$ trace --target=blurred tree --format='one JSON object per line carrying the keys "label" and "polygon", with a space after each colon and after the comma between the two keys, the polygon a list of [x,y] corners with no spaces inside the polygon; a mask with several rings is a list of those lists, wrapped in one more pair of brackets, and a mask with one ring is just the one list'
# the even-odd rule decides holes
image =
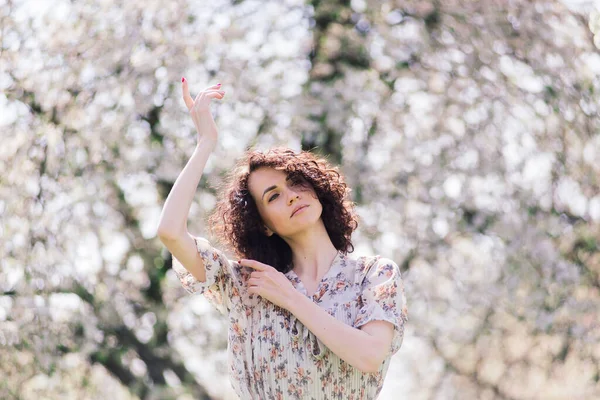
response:
{"label": "blurred tree", "polygon": [[233,398],[227,384],[226,323],[201,297],[185,295],[172,271],[170,257],[154,234],[164,199],[195,145],[192,125],[180,97],[179,81],[183,74],[196,90],[220,81],[228,96],[214,108],[221,137],[190,213],[189,231],[208,236],[203,222],[215,203],[215,187],[248,145],[264,148],[280,144],[319,151],[340,164],[349,182],[362,219],[355,237],[357,253],[381,253],[400,262],[405,273],[410,319],[405,344],[394,360],[381,399],[418,397],[492,399],[594,398],[600,396],[600,178],[598,10],[568,8],[558,1],[309,1],[165,2],[69,1],[41,2],[0,0],[0,125],[5,139],[0,149],[0,379],[0,398]]}

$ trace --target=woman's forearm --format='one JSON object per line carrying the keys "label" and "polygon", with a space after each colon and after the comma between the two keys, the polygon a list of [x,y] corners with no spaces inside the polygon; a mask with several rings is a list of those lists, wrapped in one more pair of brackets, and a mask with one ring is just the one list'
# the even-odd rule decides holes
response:
{"label": "woman's forearm", "polygon": [[378,371],[381,364],[387,353],[387,347],[368,333],[350,326],[338,320],[305,296],[300,294],[290,304],[288,310],[293,314],[319,339],[334,353],[339,357],[354,367],[364,372],[373,373]]}
{"label": "woman's forearm", "polygon": [[174,238],[178,236],[187,229],[187,220],[190,208],[192,202],[205,166],[208,159],[215,146],[213,141],[200,139],[190,159],[176,180],[165,202],[161,215],[159,225],[157,231],[157,236],[168,238]]}

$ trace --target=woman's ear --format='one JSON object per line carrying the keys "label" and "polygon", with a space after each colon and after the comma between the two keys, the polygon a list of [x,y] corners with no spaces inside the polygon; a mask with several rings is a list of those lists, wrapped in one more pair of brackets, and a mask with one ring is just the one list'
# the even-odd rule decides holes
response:
{"label": "woman's ear", "polygon": [[272,236],[274,232],[271,230],[265,225],[263,225],[263,230],[266,236]]}

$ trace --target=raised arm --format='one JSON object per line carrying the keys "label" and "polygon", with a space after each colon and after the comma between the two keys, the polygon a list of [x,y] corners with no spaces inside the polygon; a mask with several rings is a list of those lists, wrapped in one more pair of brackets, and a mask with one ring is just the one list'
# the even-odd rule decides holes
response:
{"label": "raised arm", "polygon": [[200,281],[206,281],[205,267],[199,254],[194,240],[187,230],[187,219],[192,201],[207,161],[217,142],[217,128],[210,110],[210,100],[215,99],[222,99],[225,93],[220,90],[220,84],[212,86],[201,92],[193,99],[190,95],[187,81],[182,78],[182,84],[183,98],[193,120],[198,136],[197,144],[190,159],[178,177],[165,202],[161,215],[157,233],[161,241],[168,249],[194,277]]}

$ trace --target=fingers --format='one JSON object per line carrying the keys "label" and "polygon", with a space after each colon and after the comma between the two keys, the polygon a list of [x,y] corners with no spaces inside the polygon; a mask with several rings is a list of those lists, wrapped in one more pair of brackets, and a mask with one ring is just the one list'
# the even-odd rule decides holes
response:
{"label": "fingers", "polygon": [[188,110],[192,108],[194,101],[191,96],[189,92],[188,81],[184,79],[186,78],[182,78],[182,86],[183,98]]}
{"label": "fingers", "polygon": [[263,273],[265,272],[259,271],[253,271],[250,275],[250,279],[259,279],[263,277],[264,274],[265,276],[267,275]]}
{"label": "fingers", "polygon": [[239,260],[239,264],[243,266],[246,266],[254,269],[258,271],[264,271],[268,268],[270,268],[271,267],[267,265],[254,260],[242,259],[243,260]]}
{"label": "fingers", "polygon": [[204,96],[212,99],[213,98],[222,99],[225,93],[224,91],[217,91],[213,90],[211,91],[207,91],[198,93],[198,94],[194,100],[194,103],[198,102],[200,98],[204,95]]}
{"label": "fingers", "polygon": [[207,97],[221,99],[224,97],[225,93],[224,91],[207,91],[209,92],[204,92],[204,93]]}
{"label": "fingers", "polygon": [[218,84],[211,86],[205,89],[205,91],[218,90],[220,89],[221,85],[219,82]]}
{"label": "fingers", "polygon": [[182,78],[182,88],[183,98],[188,110],[191,110],[195,102],[203,94],[212,99],[222,99],[225,93],[224,91],[220,90],[221,84],[214,85],[209,87],[203,92],[199,92],[195,99],[191,97],[187,80],[184,78]]}

